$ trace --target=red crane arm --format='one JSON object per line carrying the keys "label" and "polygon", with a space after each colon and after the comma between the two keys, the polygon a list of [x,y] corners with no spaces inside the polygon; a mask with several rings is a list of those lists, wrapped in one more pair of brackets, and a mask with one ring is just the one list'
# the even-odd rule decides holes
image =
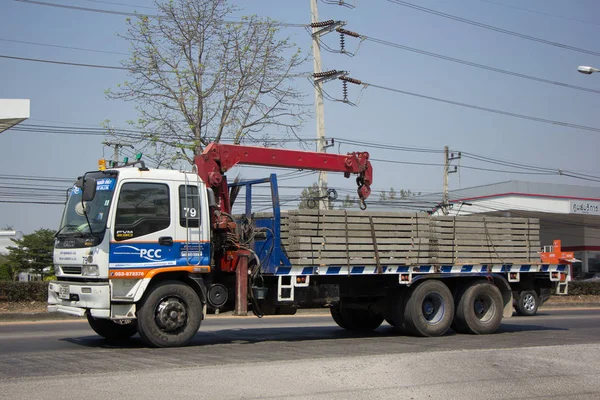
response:
{"label": "red crane arm", "polygon": [[211,143],[201,155],[196,156],[195,163],[198,169],[198,173],[202,180],[210,187],[221,187],[223,178],[223,174],[237,164],[255,165],[337,172],[343,172],[346,178],[352,174],[357,174],[358,192],[359,197],[363,202],[369,195],[372,182],[372,167],[369,161],[369,152],[356,152],[343,155],[283,149]]}

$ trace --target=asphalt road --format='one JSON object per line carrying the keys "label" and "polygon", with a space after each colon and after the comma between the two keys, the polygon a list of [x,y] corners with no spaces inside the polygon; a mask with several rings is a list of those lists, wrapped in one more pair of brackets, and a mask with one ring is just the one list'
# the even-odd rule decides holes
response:
{"label": "asphalt road", "polygon": [[32,323],[0,323],[0,397],[9,399],[68,398],[104,399],[117,397],[140,398],[274,398],[311,398],[336,399],[359,398],[455,398],[472,399],[543,398],[600,399],[600,309],[590,310],[558,310],[544,311],[536,317],[517,317],[505,320],[497,334],[485,336],[457,335],[452,333],[440,338],[416,338],[396,335],[387,324],[368,335],[353,334],[338,328],[328,316],[266,317],[262,319],[251,317],[208,317],[190,346],[177,349],[148,349],[136,337],[125,343],[111,344],[96,336],[84,321],[72,321]]}

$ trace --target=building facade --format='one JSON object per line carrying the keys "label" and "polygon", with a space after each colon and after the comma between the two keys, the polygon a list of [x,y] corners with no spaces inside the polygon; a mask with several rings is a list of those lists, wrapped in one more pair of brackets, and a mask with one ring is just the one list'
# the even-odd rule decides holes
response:
{"label": "building facade", "polygon": [[[509,181],[500,183],[457,190],[449,192],[449,205],[447,209],[448,215],[461,215],[484,214],[499,216],[537,218],[540,222],[540,240],[543,245],[551,245],[554,239],[561,239],[563,251],[572,251],[577,259],[582,261],[572,265],[575,276],[585,274],[600,273],[600,187],[596,187],[517,181]],[[441,214],[443,210],[437,209],[435,214]]]}

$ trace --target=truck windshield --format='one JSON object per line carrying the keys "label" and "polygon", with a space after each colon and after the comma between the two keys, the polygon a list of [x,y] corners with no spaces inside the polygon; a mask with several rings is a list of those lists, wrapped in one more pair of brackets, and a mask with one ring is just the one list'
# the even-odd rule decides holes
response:
{"label": "truck windshield", "polygon": [[[58,242],[65,238],[81,238],[86,240],[81,241],[81,247],[98,244],[102,241],[106,228],[106,222],[116,183],[116,176],[108,176],[102,173],[90,173],[85,176],[96,178],[96,193],[94,198],[90,201],[82,202],[82,189],[74,186],[70,190],[60,227],[57,234]],[[72,247],[78,247],[74,241],[70,241]]]}

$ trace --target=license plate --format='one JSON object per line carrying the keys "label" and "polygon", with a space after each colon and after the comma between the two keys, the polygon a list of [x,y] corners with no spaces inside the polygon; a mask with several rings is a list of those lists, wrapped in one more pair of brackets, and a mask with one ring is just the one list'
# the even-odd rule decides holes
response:
{"label": "license plate", "polygon": [[61,299],[68,300],[70,299],[70,289],[68,285],[60,285],[59,292],[59,296],[57,296]]}

